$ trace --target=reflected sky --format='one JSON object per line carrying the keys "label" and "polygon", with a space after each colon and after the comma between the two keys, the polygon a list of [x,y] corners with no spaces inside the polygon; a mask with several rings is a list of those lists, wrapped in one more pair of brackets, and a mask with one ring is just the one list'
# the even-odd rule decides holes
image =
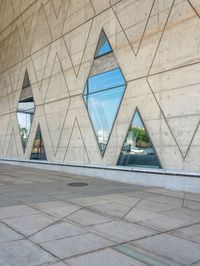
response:
{"label": "reflected sky", "polygon": [[138,112],[136,111],[134,115],[134,117],[132,121],[132,127],[143,128],[144,128],[143,124]]}
{"label": "reflected sky", "polygon": [[117,112],[125,89],[125,86],[121,86],[123,87],[120,87],[105,91],[92,94],[88,96],[88,111],[94,127],[97,137],[102,139],[103,142],[107,141],[110,132]]}
{"label": "reflected sky", "polygon": [[125,82],[124,78],[120,69],[119,68],[95,76],[89,77],[85,89],[84,94],[84,98],[90,117],[102,154],[104,153],[108,139],[112,129],[115,119],[118,110],[125,90]]}
{"label": "reflected sky", "polygon": [[90,77],[88,80],[87,86],[85,90],[85,93],[87,93],[87,88],[89,94],[92,93],[97,92],[101,90],[109,89],[115,87],[120,86],[125,84],[125,81],[121,71],[119,68],[94,76]]}
{"label": "reflected sky", "polygon": [[112,49],[108,41],[107,40],[106,36],[104,32],[102,32],[100,38],[97,48],[95,56],[96,57],[106,54],[112,51]]}

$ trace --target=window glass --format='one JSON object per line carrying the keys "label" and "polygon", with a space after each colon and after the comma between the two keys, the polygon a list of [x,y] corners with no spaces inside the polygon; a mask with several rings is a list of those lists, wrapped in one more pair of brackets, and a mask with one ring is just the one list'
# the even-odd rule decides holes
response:
{"label": "window glass", "polygon": [[108,53],[112,51],[112,49],[108,41],[104,32],[102,31],[99,41],[96,52],[95,57],[97,57]]}
{"label": "window glass", "polygon": [[161,168],[161,166],[154,148],[147,131],[141,119],[140,115],[138,111],[136,111],[129,129],[127,137],[123,146],[123,147],[118,163],[118,165],[124,166],[143,167],[157,168]]}
{"label": "window glass", "polygon": [[38,124],[38,126],[34,142],[32,149],[31,155],[30,159],[37,160],[47,160],[46,155],[45,149],[42,136],[40,127]]}
{"label": "window glass", "polygon": [[123,96],[124,91],[125,87],[123,86],[121,87],[115,88],[110,90],[99,92],[94,94],[88,95],[88,100],[87,104],[88,110],[95,132],[101,153],[103,155],[105,151],[109,137],[120,103]]}
{"label": "window glass", "polygon": [[[98,91],[107,89],[123,85],[125,84],[125,81],[120,69],[118,68],[116,69],[93,76],[88,79],[88,93],[98,92]],[[85,93],[87,93],[87,86],[85,89]]]}
{"label": "window glass", "polygon": [[84,99],[91,121],[96,135],[100,150],[101,154],[103,155],[105,151],[110,134],[118,111],[125,89],[125,81],[122,74],[120,69],[114,69],[114,70],[97,75],[98,76],[89,77],[85,88]]}
{"label": "window glass", "polygon": [[25,154],[26,147],[28,142],[28,138],[30,133],[32,123],[35,111],[35,107],[32,90],[30,86],[30,82],[29,80],[28,73],[26,72],[24,80],[24,83],[26,83],[26,87],[23,87],[22,90],[19,101],[17,111],[17,117],[19,128],[19,130],[22,142],[23,151]]}

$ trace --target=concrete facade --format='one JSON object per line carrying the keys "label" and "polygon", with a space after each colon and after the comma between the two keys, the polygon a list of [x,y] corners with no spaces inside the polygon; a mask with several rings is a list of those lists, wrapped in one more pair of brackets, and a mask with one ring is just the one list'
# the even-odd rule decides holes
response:
{"label": "concrete facade", "polygon": [[[47,157],[49,161],[71,163],[99,165],[116,165],[135,110],[139,110],[164,170],[177,169],[175,170],[200,172],[200,54],[200,1],[196,0],[58,0],[1,0],[0,5],[0,157],[10,159],[29,160],[38,124],[40,124]],[[122,71],[127,83],[127,87],[109,141],[105,154],[102,159],[90,120],[82,97],[86,81],[89,75],[94,59],[94,55],[102,28],[112,47],[116,60]],[[26,70],[28,72],[36,106],[36,110],[25,154],[23,152],[16,113]]]}

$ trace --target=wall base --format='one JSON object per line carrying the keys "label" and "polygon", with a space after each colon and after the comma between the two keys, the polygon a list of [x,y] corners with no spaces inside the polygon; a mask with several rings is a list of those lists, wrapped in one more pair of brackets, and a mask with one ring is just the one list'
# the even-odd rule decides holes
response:
{"label": "wall base", "polygon": [[15,165],[34,168],[44,170],[48,170],[64,172],[76,175],[83,176],[100,178],[120,182],[140,185],[161,187],[172,190],[189,192],[196,193],[200,193],[200,173],[190,172],[182,172],[162,170],[146,169],[141,169],[120,167],[116,166],[116,167],[105,166],[87,165],[69,164],[39,161],[24,161],[4,159],[0,159],[0,163],[4,164]]}

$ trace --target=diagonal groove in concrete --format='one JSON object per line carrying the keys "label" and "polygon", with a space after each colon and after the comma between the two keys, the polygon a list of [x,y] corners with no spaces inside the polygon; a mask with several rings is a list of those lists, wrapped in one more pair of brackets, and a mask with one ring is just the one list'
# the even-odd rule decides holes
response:
{"label": "diagonal groove in concrete", "polygon": [[142,200],[143,199],[139,199],[137,203],[126,213],[124,214],[126,215],[122,216],[122,220],[123,219],[136,207]]}

